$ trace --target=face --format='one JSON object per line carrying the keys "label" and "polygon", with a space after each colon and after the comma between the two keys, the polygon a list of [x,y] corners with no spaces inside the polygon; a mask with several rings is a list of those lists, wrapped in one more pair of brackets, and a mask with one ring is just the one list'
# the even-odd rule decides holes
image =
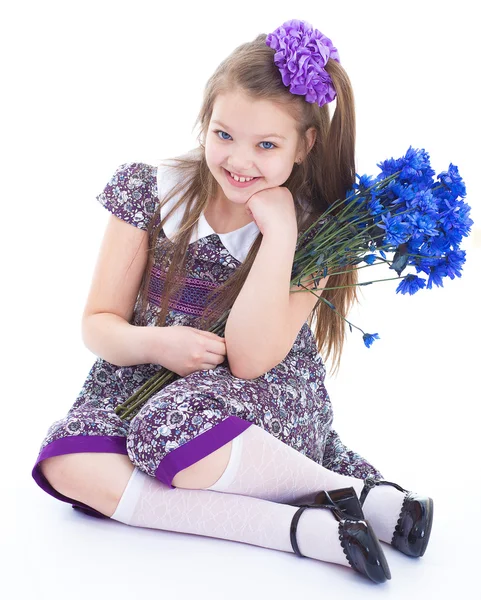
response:
{"label": "face", "polygon": [[[299,141],[294,119],[278,105],[266,100],[254,100],[239,92],[233,92],[217,96],[205,140],[205,152],[207,165],[219,185],[219,196],[216,200],[227,205],[233,210],[241,210],[252,195],[260,190],[282,185],[289,177],[296,159],[300,158]],[[251,182],[238,185],[232,180],[229,171],[239,176],[256,178]]]}

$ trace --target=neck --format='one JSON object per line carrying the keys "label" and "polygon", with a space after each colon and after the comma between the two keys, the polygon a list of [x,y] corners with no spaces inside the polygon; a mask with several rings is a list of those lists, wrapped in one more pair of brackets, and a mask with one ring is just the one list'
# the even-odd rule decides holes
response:
{"label": "neck", "polygon": [[212,228],[219,233],[226,233],[240,228],[255,220],[249,213],[248,214],[245,205],[235,205],[228,200],[219,198],[215,199],[210,199],[204,212],[204,216]]}

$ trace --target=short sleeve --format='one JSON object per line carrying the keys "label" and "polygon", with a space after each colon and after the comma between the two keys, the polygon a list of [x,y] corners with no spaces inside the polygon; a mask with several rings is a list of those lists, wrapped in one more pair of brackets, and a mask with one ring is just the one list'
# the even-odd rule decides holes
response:
{"label": "short sleeve", "polygon": [[159,203],[157,187],[157,167],[144,163],[127,163],[119,166],[101,193],[95,197],[108,211],[124,221],[146,231]]}

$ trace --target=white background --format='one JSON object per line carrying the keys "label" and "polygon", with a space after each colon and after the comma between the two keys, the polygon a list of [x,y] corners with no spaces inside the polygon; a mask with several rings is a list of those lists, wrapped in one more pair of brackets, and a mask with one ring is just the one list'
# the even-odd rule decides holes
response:
{"label": "white background", "polygon": [[[430,593],[443,598],[459,593],[470,599],[480,597],[475,570],[480,503],[479,448],[479,278],[481,261],[479,158],[479,35],[473,2],[311,2],[173,3],[146,1],[47,2],[11,2],[1,14],[2,85],[1,120],[3,319],[3,460],[0,582],[9,597],[69,598],[137,595],[215,598],[321,596],[328,591],[365,597],[420,598]],[[427,149],[437,174],[454,162],[464,178],[476,228],[463,246],[468,255],[463,277],[412,297],[395,294],[396,281],[363,287],[362,304],[352,311],[350,320],[367,331],[382,336],[368,351],[358,333],[348,334],[340,375],[326,379],[335,413],[334,426],[345,443],[371,461],[388,480],[434,498],[435,518],[429,547],[422,559],[411,559],[383,543],[393,579],[380,587],[341,567],[249,545],[184,534],[130,528],[117,522],[92,519],[47,495],[34,482],[30,473],[49,425],[68,411],[96,357],[81,342],[80,321],[108,213],[95,199],[119,164],[134,161],[155,162],[195,147],[197,131],[192,131],[208,76],[235,47],[294,18],[306,20],[331,38],[353,83],[357,114],[357,173],[377,174],[377,161],[402,156],[410,145]]]}

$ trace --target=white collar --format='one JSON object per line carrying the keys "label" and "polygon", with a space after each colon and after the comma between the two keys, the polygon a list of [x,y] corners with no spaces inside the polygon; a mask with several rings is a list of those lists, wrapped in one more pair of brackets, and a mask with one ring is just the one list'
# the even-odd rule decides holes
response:
{"label": "white collar", "polygon": [[[255,221],[251,222],[239,229],[226,233],[216,233],[208,223],[202,212],[198,222],[197,231],[193,228],[189,244],[213,234],[217,235],[230,254],[240,262],[244,261],[253,243],[260,231]],[[160,166],[157,169],[157,185],[159,200],[163,200],[167,191],[170,191],[177,181],[173,179],[174,173]],[[172,240],[175,232],[178,231],[185,209],[185,205],[182,205],[172,214],[164,225],[163,230],[167,238]],[[177,194],[160,208],[160,215],[162,220],[170,212],[171,208],[179,199],[179,194]]]}

